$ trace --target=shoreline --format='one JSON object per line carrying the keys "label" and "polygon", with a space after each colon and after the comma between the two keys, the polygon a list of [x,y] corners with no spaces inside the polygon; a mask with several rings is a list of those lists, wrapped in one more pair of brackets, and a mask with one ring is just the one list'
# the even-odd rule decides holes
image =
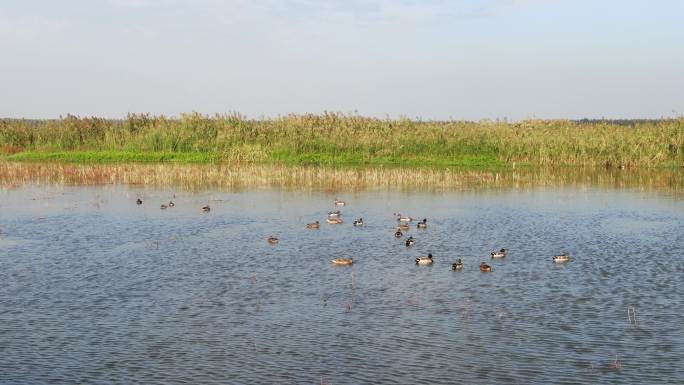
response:
{"label": "shoreline", "polygon": [[684,196],[684,168],[664,168],[608,169],[596,167],[538,167],[478,168],[390,167],[386,166],[368,167],[294,165],[276,164],[236,164],[128,163],[85,164],[57,162],[12,162],[0,159],[0,188],[11,188],[32,184],[81,185],[123,184],[128,185],[146,185],[158,187],[176,187],[188,190],[214,189],[225,190],[268,189],[274,188],[313,191],[359,191],[391,189],[413,191],[449,191],[552,188],[573,186],[587,188],[634,189],[644,191],[662,191]]}

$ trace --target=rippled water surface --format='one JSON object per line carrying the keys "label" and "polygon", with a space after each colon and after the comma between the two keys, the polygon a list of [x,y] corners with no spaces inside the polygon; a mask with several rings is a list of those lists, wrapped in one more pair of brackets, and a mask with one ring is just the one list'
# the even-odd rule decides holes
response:
{"label": "rippled water surface", "polygon": [[[329,194],[278,191],[188,193],[111,186],[103,187],[30,187],[0,191],[0,384],[86,383],[375,384],[511,384],[684,383],[684,255],[684,202],[681,198],[640,192],[572,189],[441,194],[386,192],[345,194],[344,225],[322,224],[319,230],[306,229],[305,223],[325,219],[335,197]],[[417,242],[411,249],[394,236],[394,211],[429,220],[427,230],[410,229]],[[416,266],[413,259],[430,251],[436,256],[433,266]],[[551,255],[568,251],[574,258],[565,265],[553,264]],[[504,260],[490,260],[488,252],[505,246],[510,252]],[[332,266],[333,257],[354,257],[354,266]],[[450,271],[450,264],[460,257],[466,264],[462,272]],[[489,260],[494,272],[482,274],[476,266]],[[367,226],[355,229],[350,222],[362,215]],[[160,211],[159,204],[173,199],[177,206]],[[628,321],[628,307],[636,309],[637,323]],[[281,242],[270,246],[265,239],[274,234]],[[617,356],[622,368],[610,369]],[[145,201],[140,207],[134,203],[138,195]],[[209,202],[210,213],[199,210]]]}

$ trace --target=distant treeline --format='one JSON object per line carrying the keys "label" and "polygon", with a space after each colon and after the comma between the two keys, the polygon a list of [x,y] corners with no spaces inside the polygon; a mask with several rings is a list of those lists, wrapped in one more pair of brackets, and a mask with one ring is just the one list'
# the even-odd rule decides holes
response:
{"label": "distant treeline", "polygon": [[291,164],[314,164],[387,165],[488,167],[514,165],[582,165],[616,167],[684,166],[684,118],[653,120],[531,120],[520,122],[492,121],[424,121],[405,119],[380,119],[335,113],[316,115],[291,115],[269,119],[248,119],[238,114],[209,116],[193,113],[174,118],[144,114],[131,114],[125,119],[67,116],[60,119],[40,120],[0,119],[0,157],[13,160],[120,161],[242,162],[279,162]]}

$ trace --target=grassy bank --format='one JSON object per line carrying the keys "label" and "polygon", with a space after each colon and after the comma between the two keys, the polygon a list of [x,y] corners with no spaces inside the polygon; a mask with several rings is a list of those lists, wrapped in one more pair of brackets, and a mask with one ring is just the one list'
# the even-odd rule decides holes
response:
{"label": "grassy bank", "polygon": [[517,164],[547,166],[667,167],[684,165],[684,118],[647,121],[597,121],[539,120],[516,123],[498,122],[423,121],[378,119],[329,113],[321,115],[286,116],[273,119],[250,120],[238,115],[205,116],[198,114],[183,115],[177,119],[144,115],[131,115],[121,120],[69,116],[56,120],[0,120],[0,158],[14,161],[44,161],[49,160],[85,163],[160,162],[195,163],[279,163],[293,165],[382,165],[487,168]]}

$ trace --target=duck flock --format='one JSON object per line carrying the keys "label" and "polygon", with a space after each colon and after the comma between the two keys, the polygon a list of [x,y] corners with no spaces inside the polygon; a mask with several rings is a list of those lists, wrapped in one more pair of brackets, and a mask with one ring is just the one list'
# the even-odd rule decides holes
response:
{"label": "duck flock", "polygon": [[[414,221],[414,218],[397,213],[394,214],[398,223],[394,236],[401,239],[410,228],[410,223]],[[328,212],[326,222],[333,225],[343,224],[342,212],[338,209]],[[430,265],[434,262],[432,253],[428,253],[428,255],[418,257],[414,260],[417,265]],[[553,262],[558,263],[564,263],[569,262],[571,258],[569,254],[563,253],[552,257]],[[331,262],[336,265],[351,265],[354,263],[353,258],[335,258]],[[506,257],[508,252],[505,248],[490,253],[491,259],[502,259]],[[455,271],[461,271],[464,267],[463,259],[459,259],[451,264],[451,269]],[[492,266],[485,262],[481,262],[479,268],[481,272],[492,272]],[[415,245],[416,239],[412,236],[408,236],[405,241],[406,248]],[[427,219],[425,218],[415,224],[418,229],[427,229]],[[307,229],[319,229],[321,225],[319,221],[306,224]],[[333,203],[335,208],[346,206],[346,202],[335,198]],[[279,239],[275,236],[271,236],[266,239],[268,243],[274,245],[279,243]],[[364,222],[363,218],[359,218],[353,221],[353,226],[358,227],[364,226]],[[160,208],[163,210],[175,206],[174,202],[172,200],[167,204],[161,204]],[[210,212],[210,206],[208,204],[200,209],[204,212]],[[139,197],[136,201],[136,205],[142,205],[143,201]]]}

